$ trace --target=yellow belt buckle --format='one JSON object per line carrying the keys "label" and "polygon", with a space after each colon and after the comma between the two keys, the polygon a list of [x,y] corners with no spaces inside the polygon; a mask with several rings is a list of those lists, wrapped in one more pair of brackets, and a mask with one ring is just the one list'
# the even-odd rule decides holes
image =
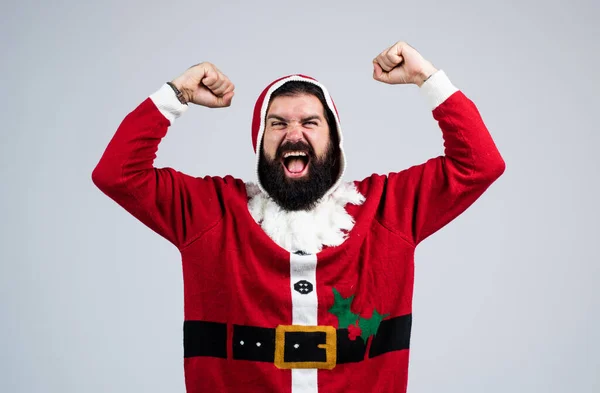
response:
{"label": "yellow belt buckle", "polygon": [[[275,348],[275,366],[281,369],[294,369],[298,368],[307,369],[326,369],[330,370],[335,367],[337,358],[337,344],[336,329],[331,326],[313,326],[291,325],[279,325],[276,327]],[[326,361],[322,362],[315,361],[305,362],[284,362],[285,338],[286,332],[322,332],[326,334],[326,344],[318,344],[318,348],[323,348],[326,352]]]}

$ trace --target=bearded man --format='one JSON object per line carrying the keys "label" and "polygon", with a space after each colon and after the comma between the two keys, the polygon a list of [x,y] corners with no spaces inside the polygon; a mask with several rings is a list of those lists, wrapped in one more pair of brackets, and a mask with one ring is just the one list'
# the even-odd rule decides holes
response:
{"label": "bearded man", "polygon": [[211,63],[199,63],[156,91],[125,117],[93,172],[92,179],[102,191],[139,220],[176,246],[181,253],[184,287],[183,349],[186,387],[189,393],[222,392],[361,393],[406,391],[411,328],[415,246],[453,220],[475,202],[504,171],[506,167],[475,105],[439,70],[406,43],[398,42],[373,59],[373,79],[388,84],[417,84],[427,100],[444,136],[445,154],[399,172],[370,176],[360,181],[343,181],[346,161],[338,112],[327,89],[313,78],[302,75],[287,76],[274,81],[263,90],[255,104],[252,131],[257,178],[248,183],[231,176],[194,177],[171,169],[152,166],[158,146],[173,122],[193,104],[214,108],[230,106],[235,85]]}

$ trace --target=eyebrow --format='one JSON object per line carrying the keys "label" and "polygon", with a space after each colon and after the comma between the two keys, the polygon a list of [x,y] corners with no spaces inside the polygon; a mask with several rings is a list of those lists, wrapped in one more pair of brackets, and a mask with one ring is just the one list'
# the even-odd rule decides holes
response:
{"label": "eyebrow", "polygon": [[[302,122],[304,122],[312,120],[321,120],[321,117],[317,115],[312,115],[301,119]],[[281,121],[287,122],[288,120],[280,116],[271,114],[267,117],[267,121],[269,119],[275,119]]]}

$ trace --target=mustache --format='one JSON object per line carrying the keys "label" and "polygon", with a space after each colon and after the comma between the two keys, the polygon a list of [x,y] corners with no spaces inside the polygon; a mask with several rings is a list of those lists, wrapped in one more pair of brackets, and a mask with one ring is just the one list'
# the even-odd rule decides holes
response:
{"label": "mustache", "polygon": [[308,144],[303,142],[297,141],[299,142],[285,142],[279,146],[276,152],[276,158],[278,159],[282,158],[283,154],[290,151],[302,151],[307,153],[311,158],[315,158],[316,156],[314,149]]}

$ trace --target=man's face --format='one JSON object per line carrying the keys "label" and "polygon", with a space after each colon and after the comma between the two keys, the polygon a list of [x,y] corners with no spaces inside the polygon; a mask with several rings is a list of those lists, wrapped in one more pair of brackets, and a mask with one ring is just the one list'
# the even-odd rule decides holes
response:
{"label": "man's face", "polygon": [[330,131],[323,106],[317,97],[307,94],[291,96],[279,96],[273,99],[267,112],[264,135],[259,164],[259,175],[264,188],[284,210],[310,209],[334,183],[334,170],[336,163],[335,150],[331,144]]}
{"label": "man's face", "polygon": [[[310,159],[323,159],[327,151],[330,140],[329,126],[326,120],[323,106],[318,98],[313,95],[304,94],[293,96],[278,96],[271,103],[267,113],[263,144],[265,157],[270,161],[280,161],[286,177],[291,180],[308,176]],[[316,157],[310,157],[309,151],[311,147]],[[285,145],[295,146],[294,150],[286,149]],[[283,153],[282,157],[277,155]]]}

